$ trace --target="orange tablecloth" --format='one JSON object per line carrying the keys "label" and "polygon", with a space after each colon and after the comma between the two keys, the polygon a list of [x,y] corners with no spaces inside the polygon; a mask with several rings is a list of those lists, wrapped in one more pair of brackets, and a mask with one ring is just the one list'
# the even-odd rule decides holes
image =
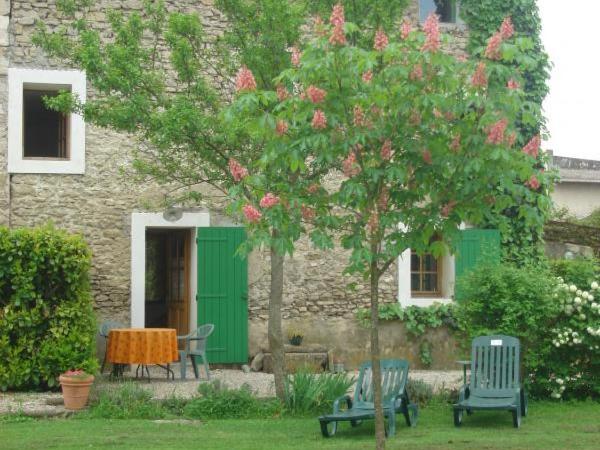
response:
{"label": "orange tablecloth", "polygon": [[132,328],[130,329],[112,329],[109,333],[107,349],[107,360],[112,363],[123,364],[167,364],[178,360],[179,356],[178,351],[176,330],[167,328]]}

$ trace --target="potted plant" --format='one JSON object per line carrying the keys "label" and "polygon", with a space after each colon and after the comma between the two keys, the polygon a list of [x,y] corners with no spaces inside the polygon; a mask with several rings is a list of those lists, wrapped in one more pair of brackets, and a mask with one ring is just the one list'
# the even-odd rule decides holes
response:
{"label": "potted plant", "polygon": [[64,403],[65,408],[71,410],[78,410],[82,409],[87,405],[90,389],[95,377],[82,370],[70,370],[58,376],[61,385]]}
{"label": "potted plant", "polygon": [[303,332],[295,328],[290,328],[288,331],[288,339],[290,344],[296,346],[300,346],[303,340],[304,336]]}

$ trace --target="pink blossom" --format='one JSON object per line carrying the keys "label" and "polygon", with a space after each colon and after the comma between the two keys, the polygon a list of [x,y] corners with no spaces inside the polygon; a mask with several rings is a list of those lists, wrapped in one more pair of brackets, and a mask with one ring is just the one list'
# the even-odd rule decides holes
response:
{"label": "pink blossom", "polygon": [[64,376],[69,377],[75,377],[84,375],[85,373],[83,370],[79,369],[75,370],[69,370],[63,373]]}
{"label": "pink blossom", "polygon": [[522,150],[524,153],[536,158],[538,157],[539,150],[541,142],[541,138],[539,134],[538,134],[533,137],[530,140],[523,148]]}
{"label": "pink blossom", "polygon": [[388,46],[389,42],[389,40],[387,36],[381,28],[379,29],[378,29],[375,35],[374,44],[374,50],[378,51],[382,51]]}
{"label": "pink blossom", "polygon": [[486,143],[496,145],[502,144],[504,140],[504,134],[508,123],[507,119],[500,119],[494,124],[489,128]]}
{"label": "pink blossom", "polygon": [[257,86],[254,77],[252,73],[246,66],[242,66],[238,72],[236,79],[236,89],[238,92],[245,91],[251,91],[255,90]]}
{"label": "pink blossom", "polygon": [[505,40],[511,38],[514,33],[514,28],[512,22],[511,17],[506,17],[503,21],[500,28],[500,33],[503,39]]}
{"label": "pink blossom", "polygon": [[316,87],[312,85],[306,89],[306,93],[311,102],[316,104],[322,102],[327,94],[325,90]]}
{"label": "pink blossom", "polygon": [[270,208],[278,204],[280,200],[279,197],[269,192],[264,195],[260,201],[260,206],[263,208]]}
{"label": "pink blossom", "polygon": [[391,140],[387,139],[388,140],[385,140],[381,148],[380,153],[382,159],[386,161],[390,160],[392,156],[392,145]]}
{"label": "pink blossom", "polygon": [[461,136],[460,134],[456,134],[458,135],[454,136],[452,141],[450,145],[450,149],[455,152],[456,152],[460,149],[461,141]]}
{"label": "pink blossom", "polygon": [[283,85],[279,84],[278,83],[276,90],[277,96],[279,100],[279,101],[283,101],[287,99],[289,96],[289,94],[287,90]]}
{"label": "pink blossom", "polygon": [[301,214],[304,220],[309,221],[314,219],[316,215],[316,213],[314,209],[305,205],[301,205]]}
{"label": "pink blossom", "polygon": [[404,19],[401,26],[401,37],[404,41],[405,40],[408,38],[411,31],[411,26],[409,21],[405,19]]}
{"label": "pink blossom", "polygon": [[421,80],[423,76],[423,70],[421,64],[416,64],[413,68],[409,75],[409,79],[414,80],[412,81]]}
{"label": "pink blossom", "polygon": [[389,190],[387,186],[383,186],[382,190],[378,199],[377,205],[380,211],[385,211],[387,208],[388,203],[389,199]]}
{"label": "pink blossom", "polygon": [[359,127],[364,126],[365,122],[365,118],[364,113],[360,105],[355,105],[353,109],[353,122],[354,126]]}
{"label": "pink blossom", "polygon": [[435,52],[439,49],[440,45],[440,41],[439,24],[438,16],[432,12],[425,21],[423,25],[423,29],[426,35],[425,42],[422,48],[423,51],[428,51]]}
{"label": "pink blossom", "polygon": [[534,190],[536,190],[540,187],[540,183],[536,176],[532,174],[528,181],[525,182],[525,184]]}
{"label": "pink blossom", "polygon": [[314,20],[314,30],[316,35],[319,36],[324,36],[325,34],[324,23],[321,17],[320,16],[316,16]]}
{"label": "pink blossom", "polygon": [[511,78],[511,79],[508,80],[507,84],[507,88],[512,90],[520,88],[519,87],[519,83],[515,80]]}
{"label": "pink blossom", "polygon": [[431,152],[427,149],[424,149],[422,152],[422,157],[425,163],[429,164],[430,165],[433,163],[432,158]]}
{"label": "pink blossom", "polygon": [[239,182],[248,175],[248,170],[239,163],[239,162],[232,158],[230,158],[228,164],[229,170],[235,182]]}
{"label": "pink blossom", "polygon": [[247,204],[242,209],[244,214],[246,218],[249,222],[254,223],[258,222],[261,218],[262,216],[261,212],[257,210],[254,206]]}
{"label": "pink blossom", "polygon": [[356,156],[354,152],[351,152],[348,156],[342,163],[343,171],[346,176],[350,178],[355,176],[359,174],[361,170],[360,166],[356,163]]}
{"label": "pink blossom", "polygon": [[327,124],[327,120],[325,114],[322,110],[318,109],[316,109],[313,116],[312,123],[312,127],[315,129],[322,129],[326,128]]}
{"label": "pink blossom", "polygon": [[320,187],[318,183],[312,183],[307,189],[308,192],[312,194],[313,194],[319,191]]}
{"label": "pink blossom", "polygon": [[281,136],[282,135],[286,134],[289,128],[287,122],[283,120],[278,120],[276,124],[276,133]]}
{"label": "pink blossom", "polygon": [[488,83],[486,72],[486,67],[484,62],[479,62],[473,75],[471,79],[471,82],[474,87],[479,87],[486,88]]}
{"label": "pink blossom", "polygon": [[294,46],[294,47],[291,48],[291,62],[294,67],[298,67],[300,65],[301,55],[302,55],[298,48]]}
{"label": "pink blossom", "polygon": [[341,3],[337,3],[333,8],[332,13],[330,18],[330,22],[333,27],[333,32],[328,41],[332,44],[342,45],[346,44],[346,39],[344,31],[345,18],[344,15],[344,9]]}
{"label": "pink blossom", "polygon": [[502,44],[503,38],[500,32],[498,32],[491,36],[488,42],[484,55],[487,58],[494,60],[499,60],[501,56],[500,53],[500,45]]}
{"label": "pink blossom", "polygon": [[453,210],[457,203],[455,200],[452,200],[447,203],[441,208],[441,213],[442,217],[448,217]]}
{"label": "pink blossom", "polygon": [[362,74],[362,81],[368,84],[372,81],[373,75],[372,71],[370,70],[367,71]]}

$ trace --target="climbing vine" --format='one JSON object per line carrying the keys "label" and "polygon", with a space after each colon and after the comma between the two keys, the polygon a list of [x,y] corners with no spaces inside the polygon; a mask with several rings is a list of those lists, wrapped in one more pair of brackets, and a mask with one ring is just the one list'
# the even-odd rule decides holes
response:
{"label": "climbing vine", "polygon": [[[547,94],[550,63],[541,41],[541,21],[535,0],[461,0],[461,16],[469,30],[468,51],[476,58],[484,53],[489,38],[494,34],[505,17],[511,17],[517,35],[530,37],[532,45],[524,51],[527,64],[504,58],[503,63],[513,67],[515,71],[520,73],[524,82],[523,89],[525,102],[528,106],[524,109],[518,122],[519,135],[517,139],[522,147],[533,135],[546,133],[545,120],[542,113],[542,102]],[[551,208],[550,191],[554,180],[551,178],[546,185],[541,185],[533,199],[518,198],[515,202],[515,206],[507,209],[502,217],[486,220],[480,225],[498,227],[502,234],[504,259],[518,263],[537,262],[543,255],[543,228]],[[538,159],[538,167],[543,169],[547,158],[541,153]],[[538,214],[525,216],[523,210],[537,210]]]}

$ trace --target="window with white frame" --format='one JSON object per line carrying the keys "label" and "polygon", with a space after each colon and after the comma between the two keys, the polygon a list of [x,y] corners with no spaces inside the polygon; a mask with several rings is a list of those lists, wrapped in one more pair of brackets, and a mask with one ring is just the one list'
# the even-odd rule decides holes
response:
{"label": "window with white frame", "polygon": [[448,23],[459,24],[463,23],[459,16],[459,0],[419,0],[419,17],[421,22],[424,22],[431,13],[435,13],[438,16],[441,23]]}
{"label": "window with white frame", "polygon": [[51,110],[46,105],[44,99],[55,96],[62,91],[69,91],[85,102],[86,90],[86,80],[84,72],[65,70],[45,70],[10,68],[8,72],[9,95],[8,104],[8,173],[17,173],[83,174],[85,170],[85,124],[81,116],[74,114],[65,114]]}

